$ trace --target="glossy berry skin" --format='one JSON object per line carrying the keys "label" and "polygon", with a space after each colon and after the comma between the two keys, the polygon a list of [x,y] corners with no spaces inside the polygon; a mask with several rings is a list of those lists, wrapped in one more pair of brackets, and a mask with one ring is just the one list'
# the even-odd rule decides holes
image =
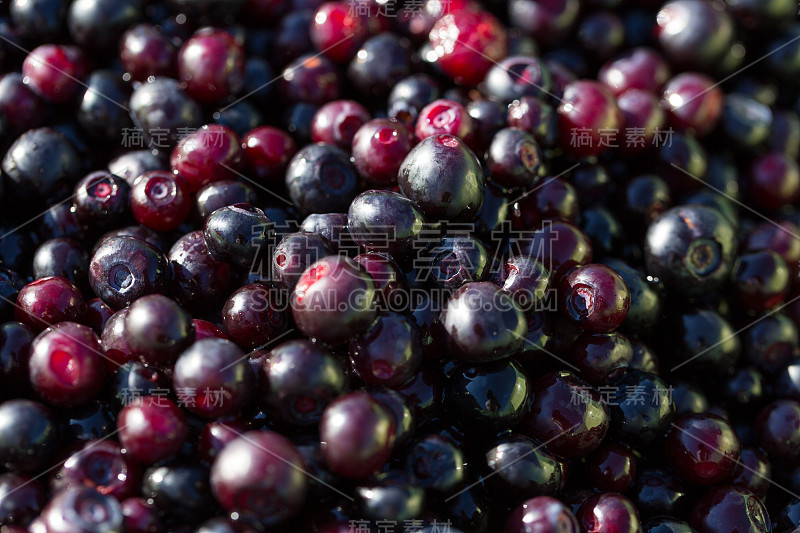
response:
{"label": "glossy berry skin", "polygon": [[92,488],[105,495],[110,495],[121,501],[137,494],[141,480],[141,472],[138,464],[120,448],[119,444],[105,440],[90,440],[79,451],[71,455],[57,472],[52,484],[55,491],[65,487],[77,488],[85,486]]}
{"label": "glossy berry skin", "polygon": [[227,179],[234,179],[242,163],[242,151],[241,144],[235,132],[226,126],[215,124],[205,125],[181,139],[170,155],[170,163],[172,171],[182,177],[190,193],[196,192],[209,183]]}
{"label": "glossy berry skin", "polygon": [[416,240],[424,228],[425,220],[418,206],[411,200],[395,192],[376,190],[369,190],[357,196],[352,202],[348,210],[347,227],[353,239],[363,251],[387,252],[401,261],[413,254]]}
{"label": "glossy berry skin", "polygon": [[654,95],[660,93],[663,86],[670,79],[670,68],[662,56],[654,50],[646,47],[639,47],[626,52],[619,57],[603,65],[598,74],[598,80],[609,88],[617,96],[633,89],[646,91]]}
{"label": "glossy berry skin", "polygon": [[211,489],[215,497],[225,509],[268,526],[279,524],[297,512],[302,507],[307,491],[307,479],[303,472],[305,465],[302,456],[291,442],[281,435],[268,431],[251,431],[241,435],[222,450],[212,465],[210,479]]}
{"label": "glossy berry skin", "polygon": [[321,142],[335,145],[343,150],[350,151],[354,135],[359,128],[370,119],[370,114],[364,106],[357,102],[350,100],[337,100],[327,103],[318,109],[311,122],[311,140],[316,143]]}
{"label": "glossy berry skin", "polygon": [[88,78],[86,84],[86,91],[82,93],[76,117],[81,127],[94,139],[101,140],[106,139],[111,142],[122,141],[124,133],[132,126],[131,118],[127,110],[117,106],[116,102],[127,103],[130,93],[128,88],[115,72],[103,69],[94,71]]}
{"label": "glossy berry skin", "polygon": [[386,313],[379,316],[367,331],[353,338],[350,342],[350,359],[356,373],[365,383],[384,385],[390,387],[403,384],[415,374],[422,360],[421,334],[415,323],[402,315],[395,313]]}
{"label": "glossy berry skin", "polygon": [[793,400],[777,400],[765,406],[756,419],[756,425],[759,443],[772,457],[789,461],[794,461],[800,452],[800,404]]}
{"label": "glossy berry skin", "polygon": [[796,325],[784,315],[780,313],[774,313],[767,316],[760,322],[746,332],[743,338],[743,350],[745,357],[758,367],[770,372],[789,361],[798,345],[798,331]]}
{"label": "glossy berry skin", "polygon": [[206,218],[203,229],[204,240],[209,251],[215,259],[232,263],[239,266],[248,268],[252,267],[258,255],[259,247],[267,243],[267,235],[272,229],[272,223],[262,210],[250,204],[234,204],[217,209]]}
{"label": "glossy berry skin", "polygon": [[558,284],[565,274],[574,267],[591,263],[593,256],[592,246],[588,237],[577,227],[571,223],[559,221],[544,222],[540,228],[533,231],[524,231],[515,245],[519,247],[520,253],[528,255],[541,262],[550,273],[551,277],[551,285]]}
{"label": "glossy berry skin", "polygon": [[5,469],[15,472],[32,472],[38,470],[52,459],[59,446],[59,430],[55,417],[48,407],[43,404],[34,401],[22,399],[11,399],[0,404],[0,463]]}
{"label": "glossy berry skin", "polygon": [[610,492],[625,493],[632,485],[636,478],[636,462],[633,452],[626,446],[612,442],[605,442],[587,458],[587,466],[588,474],[595,488],[604,492]]}
{"label": "glossy berry skin", "polygon": [[363,268],[373,279],[376,284],[376,304],[381,311],[406,312],[409,303],[407,298],[408,284],[406,276],[395,261],[387,254],[375,252],[356,255],[353,260]]}
{"label": "glossy berry skin", "polygon": [[721,533],[725,531],[739,531],[751,533],[768,533],[771,529],[771,522],[766,508],[759,498],[748,490],[736,486],[725,485],[709,490],[696,504],[691,513],[689,522],[697,533]]}
{"label": "glossy berry skin", "polygon": [[509,258],[493,275],[492,280],[512,296],[524,313],[528,314],[541,310],[544,301],[550,294],[549,289],[550,275],[541,263],[533,258],[522,255],[517,255]]}
{"label": "glossy berry skin", "polygon": [[776,253],[770,250],[763,250],[755,252],[745,253],[738,257],[731,273],[735,298],[748,309],[755,311],[764,311],[772,308],[783,302],[786,297],[790,282],[790,273],[785,261]]}
{"label": "glossy berry skin", "polygon": [[539,496],[523,501],[510,515],[505,526],[504,533],[549,533],[553,531],[559,531],[563,533],[578,533],[580,529],[577,519],[569,508],[560,500],[550,496]]}
{"label": "glossy berry skin", "polygon": [[608,407],[601,399],[600,394],[587,383],[566,371],[547,373],[531,382],[531,391],[533,398],[530,413],[521,426],[522,432],[547,444],[547,449],[556,455],[568,459],[584,457],[599,446],[608,431],[610,418]]}
{"label": "glossy berry skin", "polygon": [[416,142],[413,131],[405,124],[395,119],[376,118],[366,122],[358,128],[353,137],[351,149],[355,166],[362,179],[377,186],[388,186],[396,182],[399,169],[403,161]]}
{"label": "glossy berry skin", "polygon": [[388,102],[388,113],[390,117],[408,124],[414,124],[421,109],[431,102],[439,98],[441,91],[437,81],[425,74],[414,74],[399,81],[394,87],[389,95]]}
{"label": "glossy berry skin", "polygon": [[31,345],[31,355],[28,363],[31,385],[42,398],[50,404],[65,407],[83,404],[97,396],[103,385],[106,369],[100,342],[95,333],[89,327],[71,322],[63,322],[42,332]]}
{"label": "glossy berry skin", "polygon": [[116,370],[117,366],[136,359],[136,355],[131,347],[130,347],[124,334],[125,328],[125,318],[129,310],[128,307],[114,313],[107,321],[101,333],[101,343],[103,350],[107,357],[112,370]]}
{"label": "glossy berry skin", "polygon": [[135,180],[130,192],[130,204],[132,214],[139,223],[151,229],[164,232],[176,229],[187,217],[191,208],[191,196],[185,181],[180,177],[165,171],[151,171],[142,175]]}
{"label": "glossy berry skin", "polygon": [[66,136],[54,128],[45,127],[29,130],[18,137],[7,150],[2,161],[2,168],[6,183],[4,195],[28,202],[53,202],[61,200],[68,195],[81,171],[80,159],[77,152]]}
{"label": "glossy berry skin", "polygon": [[390,412],[368,394],[363,392],[353,392],[341,396],[325,408],[319,427],[322,453],[328,467],[338,475],[348,478],[363,478],[381,467],[390,457],[395,440],[395,423]]}
{"label": "glossy berry skin", "polygon": [[291,199],[302,214],[333,212],[344,212],[359,190],[357,173],[346,152],[330,144],[320,143],[309,145],[297,152],[290,162],[285,175],[285,183]]}
{"label": "glossy berry skin", "polygon": [[539,181],[542,162],[542,155],[538,144],[532,135],[518,128],[503,128],[495,134],[484,157],[488,172],[492,180],[507,188],[529,188]]}
{"label": "glossy berry skin", "polygon": [[58,276],[39,279],[23,287],[17,296],[17,303],[15,309],[15,319],[39,331],[58,323],[67,321],[79,322],[83,320],[86,310],[86,304],[78,288],[66,279]]}
{"label": "glossy berry skin", "polygon": [[123,533],[124,529],[124,519],[120,504],[115,497],[102,494],[92,488],[83,487],[75,489],[64,489],[57,492],[31,526],[31,531],[43,531],[49,533]]}
{"label": "glossy berry skin", "polygon": [[88,74],[88,68],[85,57],[79,48],[67,45],[58,45],[46,44],[35,48],[26,58],[22,67],[22,73],[27,82],[36,93],[45,100],[52,103],[61,104],[68,102],[78,93],[82,79]]}
{"label": "glossy berry skin", "polygon": [[352,58],[368,35],[367,19],[352,9],[346,2],[338,1],[331,1],[321,5],[314,15],[314,23],[310,30],[311,39],[316,49],[336,63],[345,63]]}
{"label": "glossy berry skin", "polygon": [[470,431],[499,431],[504,428],[512,428],[520,422],[527,412],[531,399],[531,393],[527,376],[520,366],[512,360],[504,360],[478,366],[458,366],[448,381],[445,396],[459,418],[465,422]]}
{"label": "glossy berry skin", "polygon": [[130,206],[129,202],[130,186],[124,179],[105,171],[97,171],[89,174],[76,184],[74,200],[76,216],[80,222],[86,225],[95,226],[106,228],[126,221],[129,214]]}
{"label": "glossy berry skin", "polygon": [[145,396],[137,399],[120,411],[117,422],[120,442],[130,455],[138,461],[145,464],[150,464],[160,461],[176,454],[180,449],[189,434],[189,427],[183,412],[171,399],[161,396]]}
{"label": "glossy berry skin", "polygon": [[658,13],[655,31],[662,49],[671,61],[685,68],[711,68],[730,48],[735,29],[732,19],[727,11],[716,6],[699,0],[678,0],[664,4]]}
{"label": "glossy berry skin", "polygon": [[592,333],[584,332],[574,340],[568,354],[569,361],[580,370],[581,377],[594,385],[600,385],[604,383],[607,375],[618,368],[628,368],[633,358],[633,348],[627,337],[617,332],[607,333]]}
{"label": "glossy berry skin", "polygon": [[430,258],[420,258],[419,264],[424,271],[417,274],[420,281],[432,281],[437,287],[453,291],[465,283],[485,280],[488,273],[488,264],[490,260],[488,252],[480,240],[472,236],[455,234],[454,236],[445,236],[439,244],[432,247],[428,251]]}
{"label": "glossy berry skin", "polygon": [[276,286],[287,291],[293,290],[298,280],[308,266],[322,258],[335,253],[329,241],[325,237],[312,233],[298,232],[288,234],[282,238],[272,253],[270,268],[271,277]]}
{"label": "glossy berry skin", "polygon": [[218,101],[239,91],[244,82],[244,52],[231,34],[221,29],[206,27],[199,30],[182,45],[177,57],[178,79],[185,84],[187,92],[199,102],[204,103]]}
{"label": "glossy berry skin", "polygon": [[675,408],[671,398],[669,384],[653,373],[632,369],[622,369],[611,373],[604,384],[613,387],[614,393],[609,397],[611,420],[610,432],[615,438],[639,448],[650,446],[662,439],[670,429],[675,413]]}
{"label": "glossy berry skin", "polygon": [[436,64],[447,76],[458,84],[470,86],[478,84],[494,64],[504,58],[507,52],[506,32],[500,22],[487,11],[479,10],[465,9],[448,13],[439,19],[430,31],[429,38],[430,45],[437,55]]}
{"label": "glossy berry skin", "polygon": [[302,426],[312,425],[318,422],[325,407],[345,390],[345,374],[340,364],[329,351],[307,340],[291,340],[283,343],[271,349],[260,369],[260,382],[264,391],[263,400],[283,422],[293,425]]}
{"label": "glossy berry skin", "polygon": [[451,135],[436,135],[425,139],[415,146],[402,163],[398,175],[398,184],[401,192],[418,205],[429,220],[467,220],[474,217],[483,202],[485,179],[478,160],[473,152],[458,138]]}
{"label": "glossy berry skin", "polygon": [[313,264],[306,270],[297,283],[291,298],[291,308],[293,317],[298,329],[310,338],[331,344],[338,344],[357,334],[365,331],[376,317],[374,302],[376,297],[376,284],[367,273],[351,260],[343,256],[329,256]]}
{"label": "glossy berry skin", "polygon": [[144,81],[150,76],[159,76],[174,77],[176,73],[175,64],[176,49],[173,43],[166,34],[158,30],[154,25],[141,24],[133,27],[126,31],[120,40],[120,61],[133,80],[138,81]]}
{"label": "glossy berry skin", "polygon": [[619,147],[627,153],[644,151],[648,146],[656,145],[661,140],[656,137],[658,133],[664,130],[665,116],[664,112],[655,96],[647,92],[636,89],[632,89],[618,97],[618,105],[622,114],[625,127],[625,138],[620,140]]}
{"label": "glossy berry skin", "polygon": [[120,503],[125,522],[125,529],[126,533],[161,533],[164,529],[160,519],[155,508],[147,503],[143,498],[128,498]]}
{"label": "glossy berry skin", "polygon": [[758,158],[752,164],[748,177],[748,183],[753,202],[756,206],[766,209],[774,210],[793,203],[800,197],[800,170],[796,161],[790,157],[778,152],[770,152]]}
{"label": "glossy berry skin", "polygon": [[730,483],[751,491],[763,501],[766,497],[770,485],[769,481],[772,475],[772,466],[767,454],[757,447],[751,446],[744,446],[742,449],[740,462]]}
{"label": "glossy berry skin", "polygon": [[668,286],[688,295],[702,294],[718,288],[727,278],[733,265],[736,243],[734,229],[728,220],[717,210],[701,205],[689,205],[672,208],[661,215],[648,227],[645,244],[645,260],[648,273],[659,278]]}
{"label": "glossy berry skin", "polygon": [[205,243],[202,230],[196,230],[179,238],[172,247],[168,256],[173,273],[173,293],[176,299],[180,304],[188,309],[203,309],[218,304],[228,295],[235,285],[236,279],[235,269],[231,264],[217,260],[210,253]]}
{"label": "glossy berry skin", "polygon": [[492,493],[497,494],[506,502],[512,505],[522,502],[526,497],[557,494],[562,485],[564,464],[534,440],[524,436],[511,434],[503,437],[485,453],[487,485]]}
{"label": "glossy berry skin", "polygon": [[364,516],[377,520],[404,520],[411,516],[418,516],[423,512],[425,491],[417,485],[413,477],[400,470],[389,470],[388,472],[377,475],[374,482],[361,484],[356,490],[356,501],[360,510]]}
{"label": "glossy berry skin", "polygon": [[20,133],[29,129],[42,126],[46,118],[46,104],[23,80],[22,74],[16,73],[7,73],[0,78],[0,107],[13,131]]}
{"label": "glossy berry skin", "polygon": [[477,363],[500,359],[514,354],[521,348],[527,331],[527,323],[521,310],[509,295],[490,282],[470,282],[463,285],[452,294],[439,318],[440,333],[450,356],[458,361]]}
{"label": "glossy berry skin", "polygon": [[168,364],[174,362],[178,355],[194,341],[194,331],[191,316],[173,300],[160,294],[143,296],[132,303],[125,318],[124,331],[125,338],[130,348],[146,362],[154,364]]}
{"label": "glossy berry skin", "polygon": [[447,99],[438,99],[425,106],[418,115],[415,128],[416,140],[421,141],[429,137],[446,134],[458,137],[469,145],[473,145],[476,124],[464,106],[455,101]]}
{"label": "glossy berry skin", "polygon": [[557,115],[554,108],[540,99],[532,96],[524,96],[520,99],[513,101],[508,107],[507,118],[508,126],[522,129],[532,134],[536,140],[544,146],[552,146],[556,141],[558,125]]}
{"label": "glossy berry skin", "polygon": [[205,464],[178,459],[159,466],[152,467],[145,471],[142,487],[142,494],[160,513],[167,522],[192,522],[201,520],[209,516],[213,510],[215,503],[209,484],[209,469]]}
{"label": "glossy berry skin", "polygon": [[152,150],[143,149],[126,152],[112,159],[108,164],[107,169],[112,175],[121,177],[131,186],[136,178],[147,171],[163,169],[163,163],[158,154],[153,154]]}
{"label": "glossy berry skin", "polygon": [[258,201],[258,198],[254,188],[250,185],[241,181],[225,180],[213,182],[205,186],[197,192],[195,196],[197,211],[200,216],[205,219],[212,213],[218,209],[228,206],[242,203],[255,205]]}
{"label": "glossy berry skin", "polygon": [[195,330],[195,340],[197,341],[208,338],[228,339],[228,336],[222,328],[211,322],[200,319],[193,319],[193,322]]}
{"label": "glossy berry skin", "polygon": [[283,71],[280,89],[282,98],[291,104],[300,102],[319,106],[340,96],[342,80],[339,71],[329,58],[323,56],[307,54],[292,61]]}
{"label": "glossy berry skin", "polygon": [[410,74],[412,70],[412,49],[408,41],[394,34],[387,32],[382,32],[367,39],[351,61],[347,69],[348,78],[362,95],[386,97],[396,84]]}
{"label": "glossy berry skin", "polygon": [[577,515],[582,531],[616,531],[622,533],[643,533],[637,510],[632,502],[626,497],[615,493],[605,492],[594,495],[581,505]]}
{"label": "glossy berry skin", "polygon": [[654,516],[677,515],[683,516],[687,513],[691,504],[685,483],[672,473],[656,468],[648,468],[640,471],[634,485],[629,493],[639,512],[642,519],[646,519]]}
{"label": "glossy berry skin", "polygon": [[689,131],[694,133],[699,137],[705,136],[713,129],[722,113],[723,99],[723,93],[715,84],[712,79],[702,74],[694,73],[684,73],[672,78],[665,86],[663,97],[664,104],[670,123],[680,131]]}
{"label": "glossy berry skin", "polygon": [[406,458],[406,471],[414,476],[417,481],[421,486],[445,493],[449,493],[459,487],[464,481],[466,468],[462,450],[446,437],[435,434],[430,434],[416,441],[412,446]]}
{"label": "glossy berry skin", "polygon": [[254,179],[267,183],[280,182],[291,159],[297,151],[296,143],[288,133],[278,128],[270,126],[260,126],[246,133],[242,138],[242,145],[244,161],[247,169]]}
{"label": "glossy berry skin", "polygon": [[194,396],[194,401],[185,402],[186,410],[207,418],[219,418],[237,412],[247,405],[251,398],[255,387],[255,376],[252,368],[240,348],[232,342],[224,339],[205,339],[194,343],[178,357],[173,370],[173,388],[179,396],[188,391],[195,391],[195,394],[188,393],[189,397]]}
{"label": "glossy berry skin", "polygon": [[[569,153],[577,157],[597,155],[605,151],[610,144],[616,144],[616,133],[622,126],[623,118],[612,93],[603,85],[597,82],[585,80],[580,80],[568,84],[564,89],[562,104],[558,107],[560,140],[560,146]],[[610,140],[606,139],[603,131],[612,133]],[[584,140],[582,132],[588,132],[588,138]]]}
{"label": "glossy berry skin", "polygon": [[246,351],[263,345],[287,330],[288,326],[288,319],[285,309],[281,307],[274,290],[265,285],[255,283],[242,286],[229,297],[222,309],[222,316],[225,329],[229,337]]}
{"label": "glossy berry skin", "polygon": [[[166,145],[171,148],[178,142],[179,131],[185,128],[191,129],[200,127],[202,114],[196,101],[183,90],[179,82],[170,78],[160,77],[152,81],[148,81],[135,88],[130,99],[131,116],[135,124],[142,129],[146,137],[148,132],[168,130]],[[160,139],[149,139],[155,144],[163,144]]]}
{"label": "glossy berry skin", "polygon": [[630,306],[630,293],[623,279],[612,269],[600,264],[591,264],[577,267],[564,277],[560,286],[564,315],[586,331],[597,332],[609,332],[620,326],[624,320]]}
{"label": "glossy berry skin", "polygon": [[488,96],[493,97],[505,103],[509,104],[526,96],[541,97],[552,91],[552,77],[548,68],[540,58],[525,56],[511,56],[492,66],[486,75],[484,83]]}
{"label": "glossy berry skin", "polygon": [[661,317],[662,305],[662,298],[656,286],[646,280],[641,273],[622,261],[614,259],[606,259],[604,263],[615,271],[624,281],[630,293],[630,306],[622,326],[633,332],[644,332],[651,331],[657,324]]}
{"label": "glossy berry skin", "polygon": [[738,437],[725,420],[710,414],[691,414],[677,419],[666,439],[665,450],[670,466],[683,478],[696,485],[707,486],[722,483],[730,479],[740,457],[741,447]]}

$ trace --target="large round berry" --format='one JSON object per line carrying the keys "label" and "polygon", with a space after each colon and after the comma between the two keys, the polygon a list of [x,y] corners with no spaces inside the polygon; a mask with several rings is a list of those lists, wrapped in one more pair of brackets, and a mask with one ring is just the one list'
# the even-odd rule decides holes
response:
{"label": "large round berry", "polygon": [[242,162],[242,150],[240,142],[234,131],[225,126],[217,124],[203,125],[203,127],[187,136],[182,138],[170,155],[170,164],[173,171],[184,179],[190,192],[196,192],[206,184],[225,179],[234,179]]}
{"label": "large round berry", "polygon": [[292,314],[298,329],[310,338],[333,344],[338,344],[366,330],[376,317],[376,285],[373,279],[354,262],[343,256],[329,256],[311,265],[303,274],[296,284],[291,298]]}
{"label": "large round berry", "polygon": [[163,295],[157,294],[144,296],[132,303],[125,318],[124,332],[126,340],[131,349],[149,363],[158,364],[168,364],[174,362],[180,353],[194,341],[194,330],[191,316],[174,301]]}
{"label": "large round berry", "polygon": [[354,392],[342,396],[327,406],[320,422],[320,437],[323,456],[328,467],[337,474],[349,478],[362,478],[379,469],[390,457],[395,441],[395,423],[390,412],[366,392]]}
{"label": "large round berry", "polygon": [[268,431],[253,431],[244,433],[224,447],[213,463],[210,478],[211,490],[221,505],[228,511],[266,525],[275,525],[284,521],[300,510],[305,500],[308,482],[306,477],[304,460],[294,445],[280,434]]}
{"label": "large round berry", "polygon": [[609,332],[620,326],[626,317],[630,304],[630,293],[623,279],[612,269],[600,264],[590,264],[577,267],[568,273],[561,282],[562,311],[572,321],[585,330],[595,332]]}
{"label": "large round berry", "polygon": [[161,395],[137,397],[118,414],[117,425],[120,442],[127,451],[134,458],[142,463],[149,464],[165,459],[176,454],[180,449],[189,435],[189,427],[184,413],[171,399]]}
{"label": "large round berry", "polygon": [[207,418],[217,418],[240,411],[250,401],[255,385],[255,378],[253,370],[246,357],[237,345],[227,340],[210,338],[195,342],[177,358],[173,372],[173,387],[179,399],[183,398],[185,407],[189,411]]}
{"label": "large round berry", "polygon": [[511,296],[491,282],[471,282],[465,284],[450,297],[439,319],[441,334],[447,346],[449,355],[456,360],[474,362],[483,362],[503,358],[514,354],[522,347],[527,330],[527,323],[521,310]]}
{"label": "large round berry", "polygon": [[522,425],[522,431],[531,436],[547,443],[548,450],[561,457],[570,458],[584,457],[600,445],[607,432],[610,420],[608,407],[596,389],[569,372],[561,371],[545,374],[531,383],[531,390],[533,401],[529,415]]}
{"label": "large round berry", "polygon": [[182,45],[177,58],[178,77],[185,85],[187,92],[200,102],[213,102],[237,93],[244,83],[244,54],[241,46],[230,33],[221,29],[207,27],[199,30]]}
{"label": "large round berry", "polygon": [[701,294],[716,289],[727,279],[732,267],[737,244],[734,229],[728,219],[717,210],[709,207],[697,205],[687,205],[673,208],[660,215],[648,228],[645,245],[645,257],[648,273],[657,277],[670,287],[691,295]]}
{"label": "large round berry", "polygon": [[488,12],[482,10],[464,9],[449,13],[439,19],[430,31],[429,42],[436,55],[436,63],[444,73],[456,82],[465,85],[475,85],[481,81],[494,63],[504,58],[507,52],[506,32],[498,20]]}
{"label": "large round berry", "polygon": [[413,148],[401,165],[398,176],[398,184],[401,192],[407,197],[418,204],[429,220],[462,220],[474,218],[482,204],[485,184],[485,178],[478,159],[462,140],[451,135],[442,134],[426,138]]}
{"label": "large round berry", "polygon": [[693,484],[702,485],[712,485],[722,483],[730,479],[739,460],[741,449],[739,438],[726,420],[715,415],[703,413],[684,416],[676,421],[667,437],[665,448],[667,458],[672,468],[682,477]]}
{"label": "large round berry", "polygon": [[65,407],[82,404],[96,397],[103,385],[106,369],[104,358],[99,338],[89,327],[71,322],[63,322],[40,333],[31,346],[31,354],[29,362],[31,385],[44,400],[51,404]]}

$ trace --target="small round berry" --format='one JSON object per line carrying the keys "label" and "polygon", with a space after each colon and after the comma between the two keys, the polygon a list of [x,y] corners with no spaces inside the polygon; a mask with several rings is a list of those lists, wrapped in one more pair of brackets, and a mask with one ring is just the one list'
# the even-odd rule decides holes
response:
{"label": "small round berry", "polygon": [[106,367],[100,341],[95,333],[86,326],[70,322],[63,322],[42,332],[32,343],[29,364],[31,385],[42,398],[50,404],[65,407],[83,404],[96,397],[102,388],[106,371]]}
{"label": "small round berry", "polygon": [[319,426],[322,454],[328,467],[336,473],[346,478],[362,478],[379,469],[390,457],[395,441],[395,423],[390,412],[366,392],[353,392],[340,397],[326,407]]}
{"label": "small round berry", "polygon": [[181,409],[171,400],[163,396],[145,396],[137,399],[129,405],[123,407],[118,416],[117,424],[120,442],[130,455],[138,461],[145,464],[151,464],[175,455],[180,449],[189,435],[189,427],[185,416]]}
{"label": "small round berry", "polygon": [[562,280],[560,290],[562,297],[564,315],[585,330],[595,332],[609,332],[620,326],[626,317],[630,304],[630,292],[623,279],[613,269],[601,264],[591,264],[577,267],[568,273]]}

